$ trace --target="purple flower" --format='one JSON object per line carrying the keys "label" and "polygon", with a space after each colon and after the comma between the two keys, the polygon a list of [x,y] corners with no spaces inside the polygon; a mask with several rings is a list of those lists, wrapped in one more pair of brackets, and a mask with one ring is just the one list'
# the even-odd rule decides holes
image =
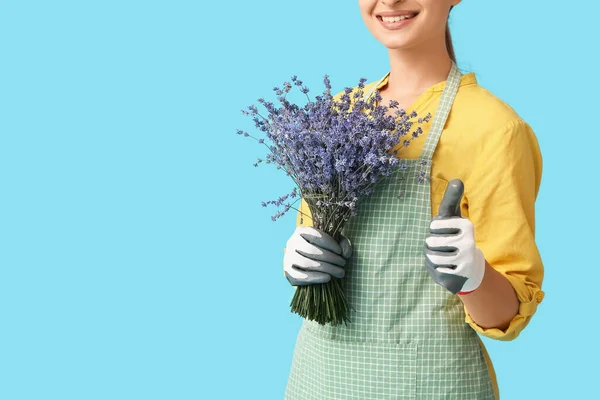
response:
{"label": "purple flower", "polygon": [[[374,184],[393,173],[397,169],[403,172],[407,168],[397,156],[399,143],[409,146],[410,140],[403,140],[410,134],[414,140],[423,132],[420,126],[412,132],[414,123],[411,119],[418,115],[413,111],[407,114],[405,110],[398,109],[399,102],[390,100],[390,108],[396,108],[394,117],[388,114],[389,107],[374,104],[382,99],[378,90],[367,102],[362,98],[366,78],[361,78],[356,88],[347,87],[336,97],[331,96],[331,83],[327,74],[323,79],[325,91],[302,106],[290,103],[285,96],[295,85],[304,95],[310,92],[294,74],[289,82],[283,82],[283,90],[277,87],[272,88],[282,106],[277,107],[262,98],[258,100],[267,110],[264,119],[253,106],[248,108],[258,130],[264,133],[265,138],[252,138],[268,147],[265,164],[275,164],[277,169],[282,169],[293,179],[296,186],[291,192],[271,201],[263,202],[263,206],[271,204],[284,209],[271,217],[276,220],[293,208],[296,202],[304,198],[314,212],[313,219],[315,226],[328,222],[342,227],[342,222],[358,212],[360,201],[372,193]],[[428,121],[428,116],[419,119],[419,124]],[[243,131],[237,130],[238,135],[250,136]],[[260,158],[255,166],[262,162]],[[289,198],[294,200],[286,203]]]}

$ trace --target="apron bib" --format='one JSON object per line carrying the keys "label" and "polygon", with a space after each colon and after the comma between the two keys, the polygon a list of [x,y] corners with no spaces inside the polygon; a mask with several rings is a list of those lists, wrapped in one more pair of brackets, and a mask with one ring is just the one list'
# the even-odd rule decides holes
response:
{"label": "apron bib", "polygon": [[[298,334],[285,395],[285,400],[332,400],[443,399],[494,400],[493,387],[477,334],[465,321],[463,304],[459,298],[434,282],[425,268],[423,248],[431,220],[430,181],[417,176],[431,176],[431,160],[457,92],[461,75],[453,62],[452,66],[421,155],[418,159],[401,159],[407,169],[398,168],[393,174],[377,183],[372,194],[359,204],[358,215],[348,220],[342,232],[352,241],[353,254],[345,266],[346,273],[342,281],[348,302],[357,311],[351,310],[351,323],[334,327],[304,319]],[[366,97],[368,99],[379,84],[376,84]]]}

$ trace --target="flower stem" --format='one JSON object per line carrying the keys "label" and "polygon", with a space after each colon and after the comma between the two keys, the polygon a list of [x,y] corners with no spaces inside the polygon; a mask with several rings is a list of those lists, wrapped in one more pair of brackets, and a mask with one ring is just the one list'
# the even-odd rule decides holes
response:
{"label": "flower stem", "polygon": [[297,286],[295,293],[290,304],[292,312],[296,313],[306,319],[315,321],[322,325],[329,323],[333,326],[337,326],[343,323],[345,325],[351,321],[348,315],[351,308],[344,294],[340,279],[333,277],[330,281],[320,284],[303,285]]}

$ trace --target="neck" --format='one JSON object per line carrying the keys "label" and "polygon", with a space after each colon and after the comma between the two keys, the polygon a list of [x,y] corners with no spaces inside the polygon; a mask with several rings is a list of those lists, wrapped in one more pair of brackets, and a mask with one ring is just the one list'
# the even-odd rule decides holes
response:
{"label": "neck", "polygon": [[387,87],[390,93],[398,95],[416,93],[421,93],[433,85],[446,80],[451,67],[452,61],[447,51],[445,43],[442,43],[443,47],[437,44],[436,49],[429,45],[424,52],[422,48],[400,49],[389,49],[388,51],[390,62],[390,72]]}

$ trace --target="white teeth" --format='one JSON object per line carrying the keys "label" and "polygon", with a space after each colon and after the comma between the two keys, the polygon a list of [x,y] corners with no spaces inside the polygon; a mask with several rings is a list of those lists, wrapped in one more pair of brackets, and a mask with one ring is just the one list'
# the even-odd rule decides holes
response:
{"label": "white teeth", "polygon": [[414,17],[417,14],[409,14],[411,15],[406,15],[391,17],[383,17],[382,15],[382,20],[385,22],[398,22],[402,20]]}

